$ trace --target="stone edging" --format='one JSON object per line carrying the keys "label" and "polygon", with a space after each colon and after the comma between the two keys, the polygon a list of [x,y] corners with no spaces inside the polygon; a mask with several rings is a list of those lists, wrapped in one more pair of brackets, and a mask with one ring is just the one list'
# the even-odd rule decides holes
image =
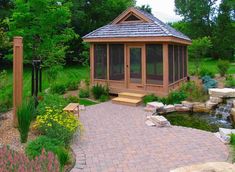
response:
{"label": "stone edging", "polygon": [[76,146],[72,146],[73,153],[75,154],[75,158],[76,158],[75,164],[73,168],[76,169],[77,169],[81,170],[85,168],[86,164],[86,155],[81,146],[77,146],[76,144]]}

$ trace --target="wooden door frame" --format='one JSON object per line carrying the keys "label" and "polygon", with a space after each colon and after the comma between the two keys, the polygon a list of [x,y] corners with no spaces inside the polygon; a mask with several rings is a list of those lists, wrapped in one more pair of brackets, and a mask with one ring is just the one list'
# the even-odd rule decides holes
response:
{"label": "wooden door frame", "polygon": [[[146,61],[145,60],[145,44],[134,43],[130,44],[132,43],[128,44],[126,44],[126,79],[126,85],[127,89],[138,90],[145,90],[145,75],[146,71],[145,66]],[[142,79],[141,83],[131,83],[130,78],[130,48],[141,48],[141,79]]]}

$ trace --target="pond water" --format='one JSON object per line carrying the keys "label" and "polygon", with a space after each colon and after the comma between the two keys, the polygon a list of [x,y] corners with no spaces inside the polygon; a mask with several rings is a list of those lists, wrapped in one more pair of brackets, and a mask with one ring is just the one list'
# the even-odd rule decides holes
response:
{"label": "pond water", "polygon": [[172,125],[175,125],[189,127],[203,130],[212,132],[216,132],[219,131],[219,128],[233,128],[229,118],[225,119],[221,117],[223,116],[218,115],[202,113],[191,113],[193,114],[187,113],[172,113],[170,114],[165,115],[165,116]]}

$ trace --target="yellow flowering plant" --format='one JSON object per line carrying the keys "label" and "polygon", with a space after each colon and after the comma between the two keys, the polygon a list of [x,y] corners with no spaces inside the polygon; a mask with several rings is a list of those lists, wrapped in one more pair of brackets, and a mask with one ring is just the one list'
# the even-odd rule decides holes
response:
{"label": "yellow flowering plant", "polygon": [[83,127],[79,120],[75,117],[73,113],[70,113],[48,107],[46,107],[46,111],[44,115],[41,115],[37,116],[34,128],[38,129],[41,133],[46,135],[46,136],[60,140],[66,144],[69,144],[70,140],[71,140],[73,135],[76,131],[81,133],[83,129]]}

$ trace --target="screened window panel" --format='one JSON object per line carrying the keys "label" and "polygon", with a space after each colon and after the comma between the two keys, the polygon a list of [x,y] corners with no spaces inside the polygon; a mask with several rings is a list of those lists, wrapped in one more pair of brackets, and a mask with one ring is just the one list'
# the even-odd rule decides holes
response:
{"label": "screened window panel", "polygon": [[109,61],[110,65],[109,70],[110,80],[124,80],[124,45],[122,44],[110,44],[109,47]]}
{"label": "screened window panel", "polygon": [[141,48],[130,48],[130,79],[131,83],[141,83],[142,81],[142,68],[141,64],[142,64],[141,60],[141,56],[142,52]]}
{"label": "screened window panel", "polygon": [[188,65],[187,60],[187,47],[185,46],[183,47],[184,61],[184,77],[187,77],[187,72],[188,70],[187,71],[188,66],[186,65]]}
{"label": "screened window panel", "polygon": [[183,55],[183,47],[181,46],[179,46],[179,67],[180,65],[179,70],[180,79],[184,78],[183,77],[184,68],[183,59],[184,58]]}
{"label": "screened window panel", "polygon": [[146,45],[146,71],[147,77],[146,75],[147,83],[148,84],[163,84],[163,54],[162,45],[160,44],[148,44],[150,45]]}
{"label": "screened window panel", "polygon": [[173,45],[169,45],[168,48],[168,61],[169,65],[168,63],[169,77],[169,83],[173,83],[174,81],[174,54],[172,53],[174,53],[173,49],[174,51]]}
{"label": "screened window panel", "polygon": [[94,78],[97,79],[106,79],[107,77],[107,45],[105,44],[95,44],[94,47]]}
{"label": "screened window panel", "polygon": [[174,72],[175,76],[174,80],[175,82],[179,80],[179,71],[178,73],[179,69],[179,58],[178,47],[176,44],[174,47]]}

